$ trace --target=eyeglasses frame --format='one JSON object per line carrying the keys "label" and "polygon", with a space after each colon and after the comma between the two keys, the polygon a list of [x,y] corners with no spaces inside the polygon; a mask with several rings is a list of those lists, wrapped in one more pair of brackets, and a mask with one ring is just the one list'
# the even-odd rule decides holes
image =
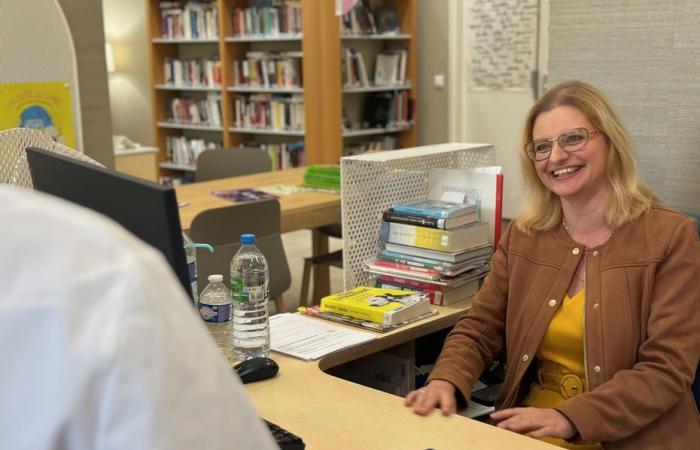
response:
{"label": "eyeglasses frame", "polygon": [[[541,139],[529,141],[525,146],[525,152],[530,159],[534,161],[543,161],[549,159],[555,143],[560,146],[559,148],[568,153],[572,153],[577,152],[585,148],[592,136],[594,137],[602,132],[598,130],[589,130],[584,127],[577,127],[561,133],[558,137],[550,139]],[[577,130],[584,130],[586,133],[586,140],[580,148],[572,151],[566,150],[559,140],[566,135]],[[548,142],[552,143],[552,150],[544,157],[540,159],[535,159],[534,144],[536,142]],[[532,156],[531,153],[527,148],[532,148]]]}

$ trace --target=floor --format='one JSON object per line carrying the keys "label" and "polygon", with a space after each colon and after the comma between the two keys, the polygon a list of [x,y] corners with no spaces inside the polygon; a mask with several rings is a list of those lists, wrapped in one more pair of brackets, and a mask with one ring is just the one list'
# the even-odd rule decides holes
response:
{"label": "floor", "polygon": [[[284,294],[284,298],[287,311],[294,311],[299,305],[299,301],[304,258],[311,255],[311,231],[307,230],[302,230],[294,232],[282,234],[282,238],[292,278],[290,289]],[[342,270],[330,267],[331,281],[331,292],[333,293],[342,291],[343,287],[342,282]],[[329,238],[329,243],[330,251],[334,251],[342,248],[342,240],[333,238]],[[274,303],[271,303],[272,309],[274,309]],[[310,281],[312,286],[313,280]]]}

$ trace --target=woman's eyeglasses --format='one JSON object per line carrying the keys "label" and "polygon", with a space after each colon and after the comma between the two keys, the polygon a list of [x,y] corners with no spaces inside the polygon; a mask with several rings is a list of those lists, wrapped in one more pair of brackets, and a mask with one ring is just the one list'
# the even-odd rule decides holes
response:
{"label": "woman's eyeglasses", "polygon": [[600,133],[596,130],[590,131],[585,128],[576,128],[563,133],[555,139],[541,139],[528,142],[525,146],[525,150],[527,154],[532,160],[537,161],[548,159],[554,146],[555,140],[561,149],[569,153],[579,151],[585,147],[590,137]]}

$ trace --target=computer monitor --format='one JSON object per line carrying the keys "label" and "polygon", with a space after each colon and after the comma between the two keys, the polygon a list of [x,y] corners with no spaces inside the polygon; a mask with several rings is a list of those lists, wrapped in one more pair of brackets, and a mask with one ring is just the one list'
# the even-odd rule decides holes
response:
{"label": "computer monitor", "polygon": [[176,197],[173,189],[155,183],[112,171],[38,148],[27,148],[26,152],[33,184],[35,189],[64,199],[91,209],[107,216],[120,224],[141,239],[157,249],[164,255],[187,293],[191,294],[190,280],[184,250]]}

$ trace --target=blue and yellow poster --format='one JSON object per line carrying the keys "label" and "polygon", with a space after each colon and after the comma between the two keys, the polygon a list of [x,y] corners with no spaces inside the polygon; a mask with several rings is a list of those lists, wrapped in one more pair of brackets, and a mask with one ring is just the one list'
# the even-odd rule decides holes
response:
{"label": "blue and yellow poster", "polygon": [[44,132],[53,140],[75,149],[75,139],[73,123],[72,103],[68,83],[60,81],[58,82],[15,83],[0,84],[0,130],[20,127],[37,129]]}

